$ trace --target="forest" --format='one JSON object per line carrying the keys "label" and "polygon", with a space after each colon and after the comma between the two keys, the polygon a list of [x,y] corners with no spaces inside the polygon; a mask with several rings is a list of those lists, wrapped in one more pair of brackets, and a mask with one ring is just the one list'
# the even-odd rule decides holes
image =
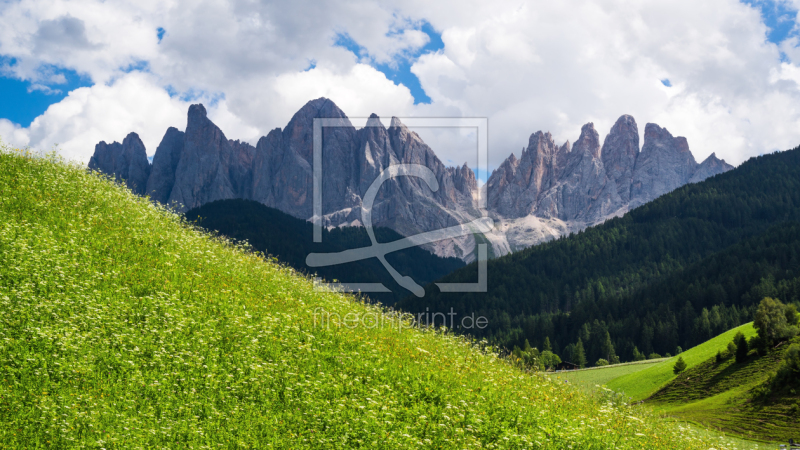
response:
{"label": "forest", "polygon": [[[553,352],[566,361],[576,358],[580,344],[590,365],[610,357],[609,342],[615,356],[626,361],[674,354],[700,343],[721,332],[754,319],[755,308],[764,297],[775,297],[786,303],[800,303],[800,148],[752,158],[736,169],[699,183],[684,186],[622,216],[572,235],[489,261],[487,293],[442,293],[432,287],[425,299],[406,297],[395,305],[410,312],[449,310],[488,317],[489,327],[469,332],[508,349],[530,345],[542,349],[547,339]],[[442,278],[446,282],[471,282],[478,276],[475,263]]]}

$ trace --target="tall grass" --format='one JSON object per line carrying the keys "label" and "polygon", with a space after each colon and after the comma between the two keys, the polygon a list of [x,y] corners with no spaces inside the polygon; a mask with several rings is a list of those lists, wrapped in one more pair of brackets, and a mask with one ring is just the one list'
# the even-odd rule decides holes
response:
{"label": "tall grass", "polygon": [[[315,291],[307,279],[240,246],[195,230],[178,216],[78,166],[7,149],[0,153],[0,448],[540,448],[563,449],[639,448],[686,449],[710,448],[708,442],[683,428],[646,415],[646,411],[590,398],[575,389],[545,377],[523,373],[491,353],[451,334],[398,327],[398,319],[381,309],[337,293]],[[334,320],[325,328],[317,318],[320,311],[366,315],[396,326],[349,326]]]}

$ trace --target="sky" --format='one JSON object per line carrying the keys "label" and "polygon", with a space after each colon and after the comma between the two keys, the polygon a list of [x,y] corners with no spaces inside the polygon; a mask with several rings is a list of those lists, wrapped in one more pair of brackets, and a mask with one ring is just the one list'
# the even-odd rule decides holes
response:
{"label": "sky", "polygon": [[[324,96],[334,101],[348,116],[364,118],[375,112],[388,124],[390,117],[486,117],[489,121],[489,170],[496,167],[513,152],[518,156],[534,131],[550,131],[558,144],[577,141],[582,124],[593,122],[602,140],[620,115],[629,114],[636,119],[641,135],[647,122],[657,123],[677,136],[685,136],[698,162],[713,153],[736,165],[750,157],[800,145],[800,46],[797,17],[800,0],[762,1],[706,0],[641,1],[633,0],[535,2],[517,1],[443,1],[403,0],[391,3],[363,0],[277,2],[234,0],[104,2],[93,0],[25,0],[0,3],[0,139],[9,144],[43,150],[55,148],[65,157],[86,163],[99,141],[121,141],[131,131],[139,133],[151,157],[169,125],[184,129],[189,104],[202,102],[228,138],[256,143],[259,137],[286,124],[307,101]],[[447,165],[476,164],[475,134],[468,131],[415,129]]]}

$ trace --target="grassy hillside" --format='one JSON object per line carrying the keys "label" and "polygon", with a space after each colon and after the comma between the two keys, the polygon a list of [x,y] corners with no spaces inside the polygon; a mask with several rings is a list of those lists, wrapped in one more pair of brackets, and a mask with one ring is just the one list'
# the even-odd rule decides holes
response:
{"label": "grassy hillside", "polygon": [[[371,242],[364,227],[349,227],[323,230],[322,243],[312,242],[313,225],[308,221],[299,219],[254,201],[238,199],[216,201],[188,211],[185,215],[188,221],[195,221],[204,229],[216,231],[235,240],[246,240],[254,249],[276,257],[281,261],[306,274],[315,274],[328,281],[368,283],[381,282],[393,292],[383,293],[369,293],[368,297],[390,305],[410,293],[398,285],[377,258],[325,267],[311,268],[306,265],[306,256],[312,252],[327,253],[340,252],[344,250],[369,246]],[[410,277],[423,286],[463,266],[463,262],[456,258],[441,258],[419,247],[413,247],[386,255],[388,261],[399,273]],[[392,242],[403,237],[389,228],[376,227],[374,231],[378,242]]]}
{"label": "grassy hillside", "polygon": [[760,356],[752,351],[747,361],[738,364],[733,356],[718,362],[711,358],[678,375],[646,401],[658,411],[673,417],[694,422],[749,438],[786,442],[790,438],[796,438],[800,433],[800,393],[784,392],[762,401],[752,396],[751,390],[766,381],[770,374],[775,372],[782,362],[784,351],[789,345],[784,345]]}
{"label": "grassy hillside", "polygon": [[[407,297],[397,305],[409,312],[453,309],[489,317],[490,324],[481,335],[509,348],[528,340],[531,346],[542,347],[546,337],[562,359],[572,359],[567,349],[581,338],[590,365],[608,353],[600,346],[607,332],[623,362],[633,360],[634,349],[644,353],[675,354],[678,346],[689,349],[724,331],[752,320],[752,308],[766,291],[786,302],[800,302],[800,148],[795,149],[751,159],[735,169],[702,182],[684,186],[626,214],[580,233],[492,260],[488,265],[488,293],[442,293],[435,291],[423,299]],[[475,266],[467,266],[441,279],[446,282],[468,282],[474,280]]]}
{"label": "grassy hillside", "polygon": [[[607,384],[609,388],[622,393],[636,400],[642,400],[649,397],[674,378],[673,367],[678,358],[677,356],[643,370],[614,379]],[[687,364],[687,370],[715,356],[718,350],[724,350],[728,343],[732,341],[735,334],[740,330],[748,339],[757,333],[750,322],[739,327],[730,330],[704,343],[684,352],[680,355]]]}
{"label": "grassy hillside", "polygon": [[[726,354],[726,346],[740,330],[748,338],[757,334],[751,322],[714,338],[681,354],[688,368],[677,376],[671,371],[678,357],[653,364],[639,366],[623,365],[558,374],[558,378],[565,379],[584,387],[603,386],[642,401],[660,415],[692,423],[732,435],[762,441],[785,442],[800,435],[800,391],[789,386],[763,400],[753,396],[753,389],[766,382],[782,363],[784,352],[789,345],[785,343],[761,355],[752,350],[746,362],[737,363],[734,357]],[[728,356],[721,361],[716,360],[717,350]]]}
{"label": "grassy hillside", "polygon": [[519,371],[487,351],[483,353],[458,336],[415,330],[385,311],[340,294],[314,291],[311,282],[294,271],[192,228],[184,220],[77,166],[14,152],[0,152],[0,411],[0,448],[367,448],[709,448],[710,443],[677,426],[648,416],[645,410],[596,401],[561,383]]}

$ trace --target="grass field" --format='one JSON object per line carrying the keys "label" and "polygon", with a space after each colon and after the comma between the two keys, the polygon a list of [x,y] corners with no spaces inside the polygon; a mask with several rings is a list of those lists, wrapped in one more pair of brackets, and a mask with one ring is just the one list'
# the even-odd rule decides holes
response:
{"label": "grass field", "polygon": [[630,374],[644,370],[661,361],[645,361],[639,364],[628,364],[614,365],[601,368],[567,371],[551,375],[559,379],[566,380],[572,383],[591,389],[597,386],[605,385],[611,381],[624,375]]}
{"label": "grass field", "polygon": [[604,402],[543,376],[526,374],[458,336],[409,328],[410,323],[384,310],[338,293],[315,291],[311,281],[246,249],[195,230],[183,219],[78,166],[20,152],[1,151],[0,160],[0,448],[538,448],[561,449],[639,448],[682,449],[733,448],[649,414],[645,409]]}
{"label": "grass field", "polygon": [[[648,367],[647,369],[628,374],[612,380],[607,384],[610,389],[623,393],[636,401],[648,398],[664,385],[674,378],[673,367],[679,357],[675,356],[658,364]],[[748,339],[756,334],[751,322],[739,327],[730,330],[706,342],[684,352],[680,355],[687,364],[687,369],[703,362],[715,356],[718,350],[724,350],[737,332],[741,331]]]}

